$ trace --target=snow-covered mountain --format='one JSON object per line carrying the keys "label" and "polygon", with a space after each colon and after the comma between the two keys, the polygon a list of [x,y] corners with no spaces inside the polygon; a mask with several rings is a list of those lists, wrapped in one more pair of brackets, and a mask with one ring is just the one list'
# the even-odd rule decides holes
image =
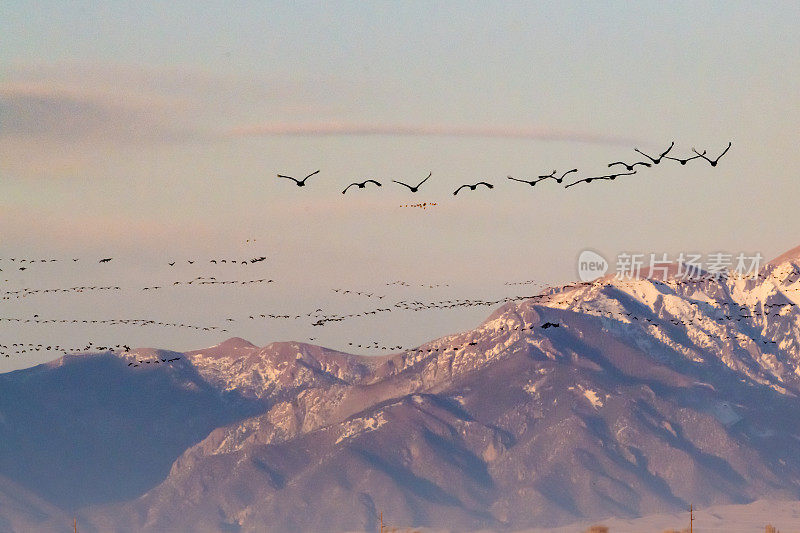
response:
{"label": "snow-covered mountain", "polygon": [[70,356],[49,364],[0,376],[0,473],[61,509],[78,510],[84,531],[355,531],[375,529],[379,511],[392,526],[420,526],[455,531],[553,526],[612,515],[629,517],[699,506],[740,503],[767,498],[797,498],[800,493],[800,247],[767,264],[757,276],[694,280],[606,279],[551,289],[540,297],[504,305],[473,330],[437,339],[411,350],[376,358],[352,355],[302,343],[275,343],[259,348],[239,338],[186,354],[143,349],[124,354]]}

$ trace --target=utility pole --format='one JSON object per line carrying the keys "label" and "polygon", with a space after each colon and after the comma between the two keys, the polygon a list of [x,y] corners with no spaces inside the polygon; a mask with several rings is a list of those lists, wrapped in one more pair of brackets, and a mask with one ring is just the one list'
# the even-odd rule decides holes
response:
{"label": "utility pole", "polygon": [[693,521],[695,520],[693,516],[693,507],[690,503],[690,533],[693,533]]}
{"label": "utility pole", "polygon": [[74,519],[74,533],[77,533],[77,520],[75,516]]}

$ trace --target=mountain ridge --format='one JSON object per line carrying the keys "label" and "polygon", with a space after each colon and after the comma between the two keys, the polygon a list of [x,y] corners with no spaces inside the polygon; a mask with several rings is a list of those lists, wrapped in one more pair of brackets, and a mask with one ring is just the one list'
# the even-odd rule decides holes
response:
{"label": "mountain ridge", "polygon": [[[137,489],[137,496],[113,502],[88,500],[79,508],[89,530],[296,531],[318,530],[357,531],[374,529],[379,509],[391,523],[463,531],[554,526],[612,515],[628,517],[679,510],[691,502],[700,505],[743,503],[765,497],[800,498],[800,425],[796,415],[800,409],[800,297],[800,268],[792,259],[766,264],[757,278],[736,276],[690,280],[667,279],[601,280],[553,288],[541,296],[503,304],[473,329],[431,340],[413,349],[371,358],[298,342],[271,343],[261,348],[237,337],[208,348],[181,353],[175,364],[128,368],[123,363],[156,350],[64,358],[59,365],[16,375],[41,380],[60,368],[114,360],[132,376],[156,377],[164,390],[205,390],[222,417],[176,454],[159,479]],[[192,420],[170,419],[177,429]],[[9,466],[0,464],[0,475],[8,475]]]}

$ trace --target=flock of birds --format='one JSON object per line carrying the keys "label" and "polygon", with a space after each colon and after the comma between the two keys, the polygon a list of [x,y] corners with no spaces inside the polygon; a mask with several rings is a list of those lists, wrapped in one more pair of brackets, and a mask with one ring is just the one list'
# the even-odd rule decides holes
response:
{"label": "flock of birds", "polygon": [[410,204],[406,204],[399,206],[402,208],[417,208],[426,209],[429,207],[435,207],[439,205],[437,202],[421,202],[423,203]]}
{"label": "flock of birds", "polygon": [[406,281],[400,280],[385,283],[385,286],[392,286],[415,287],[430,288],[449,287],[449,284],[442,283],[432,284],[416,284],[410,283]]}
{"label": "flock of birds", "polygon": [[7,357],[11,355],[22,355],[20,354],[48,351],[54,351],[64,353],[85,352],[90,350],[103,351],[115,351],[130,352],[131,348],[127,345],[103,346],[96,346],[91,341],[87,345],[80,347],[67,347],[56,344],[50,345],[27,343],[0,344],[0,355]]}
{"label": "flock of birds", "polygon": [[16,291],[5,291],[0,293],[2,296],[2,300],[7,300],[25,298],[32,295],[54,293],[78,293],[104,291],[118,291],[122,288],[118,286],[75,286],[77,287],[63,288],[39,289],[26,288]]}
{"label": "flock of birds", "polygon": [[[700,152],[692,148],[693,155],[686,157],[675,157],[669,156],[675,144],[673,140],[667,149],[655,156],[650,155],[636,148],[633,149],[647,160],[630,163],[619,161],[608,163],[607,168],[621,166],[626,170],[602,175],[585,177],[564,185],[564,188],[569,188],[579,184],[605,180],[612,181],[619,177],[637,174],[636,166],[647,168],[659,164],[665,159],[672,160],[684,165],[693,160],[702,159],[709,163],[711,167],[716,167],[720,159],[730,150],[732,143],[728,143],[727,147],[715,158],[707,157],[707,149]],[[579,171],[575,168],[559,174],[555,169],[549,174],[542,175],[530,180],[506,176],[509,180],[534,186],[543,181],[552,180],[561,185],[567,176]],[[382,187],[382,183],[374,179],[367,179],[360,182],[352,182],[341,191],[344,196],[352,187],[364,190],[369,185],[373,187]],[[496,185],[486,181],[479,181],[472,184],[462,184],[451,193],[455,196],[465,188],[475,192],[480,186],[492,190]],[[417,193],[420,189],[432,176],[432,171],[427,176],[417,184],[413,185],[397,180],[390,181],[406,188],[412,193]],[[305,187],[308,179],[320,173],[319,169],[305,176],[302,180],[292,176],[277,174],[277,178],[292,180],[299,187]],[[415,206],[424,208],[425,204]]]}
{"label": "flock of birds", "polygon": [[[42,259],[34,258],[7,258],[6,260],[16,264],[11,266],[19,271],[25,271],[33,265],[40,265],[44,263],[57,263],[66,261],[55,258]],[[266,256],[237,259],[224,259],[218,258],[207,260],[211,264],[249,265],[262,262],[266,260]],[[101,264],[111,262],[114,258],[102,258],[96,262]],[[166,262],[168,266],[172,267],[179,263],[183,263],[183,261],[175,260]],[[202,263],[194,259],[188,259],[184,261],[188,264]],[[73,258],[71,262],[76,263],[80,261],[80,258]],[[0,257],[0,264],[4,259]],[[0,272],[4,272],[1,267]],[[27,265],[25,266],[16,266],[18,265]]]}
{"label": "flock of birds", "polygon": [[[35,295],[62,293],[77,293],[107,291],[119,291],[124,290],[119,286],[79,286],[67,288],[54,288],[44,289],[24,288],[19,290],[0,292],[3,300],[8,300],[24,298]],[[247,285],[265,283],[272,283],[275,281],[267,278],[248,280],[218,280],[213,277],[205,278],[200,277],[187,281],[175,281],[168,285],[145,286],[139,289],[143,291],[153,291],[163,289],[168,287],[198,285]]]}
{"label": "flock of birds", "polygon": [[[565,289],[590,286],[600,282],[596,280],[591,282],[577,282],[564,285],[536,295],[518,295],[492,300],[470,299],[459,299],[424,302],[419,300],[402,300],[388,306],[347,314],[326,313],[321,307],[305,314],[271,314],[249,315],[249,320],[266,319],[313,319],[312,326],[323,326],[330,323],[396,311],[416,312],[435,309],[439,310],[479,306],[496,306],[513,301],[530,300],[545,302]],[[142,319],[108,319],[100,320],[78,319],[44,319],[37,314],[29,318],[0,317],[0,322],[11,322],[21,324],[91,324],[113,326],[151,326],[183,328],[199,331],[229,332],[220,326],[199,326],[190,324]],[[91,342],[82,348],[67,348],[57,345],[21,344],[0,345],[0,354],[6,357],[41,351],[57,350],[65,352],[74,351],[131,349],[122,343],[115,346],[94,346]],[[716,321],[740,321],[761,316],[778,316],[787,309],[796,306],[795,302],[788,301],[780,303],[767,304],[764,311],[751,311],[744,307],[736,309],[717,309]],[[654,324],[660,321],[648,316],[601,309],[579,305],[573,308],[579,309],[589,315],[625,318]],[[726,273],[715,273],[697,277],[663,282],[654,279],[654,283],[663,283],[670,286],[701,283],[728,277]],[[389,351],[404,350],[401,345],[387,346],[374,341],[370,344],[348,344],[359,348]],[[382,299],[385,295],[339,288],[332,291],[337,293]],[[414,284],[399,280],[384,284],[406,287],[419,286],[428,288],[445,287],[449,284]],[[795,268],[784,276],[778,283],[793,284],[800,280],[800,269]],[[697,324],[693,319],[666,319],[674,324]],[[507,285],[524,285],[538,283],[532,279],[521,282],[508,282]],[[542,329],[556,328],[561,325],[555,323],[544,323]],[[759,279],[773,274],[763,273],[746,277],[752,279]],[[741,339],[743,334],[737,333],[727,337],[723,335],[719,338]],[[572,302],[564,301],[560,303],[574,304],[582,297],[578,294]],[[763,344],[777,344],[772,340],[760,339]],[[226,322],[238,322],[236,318],[228,317]],[[633,281],[618,281],[614,283],[633,283]],[[699,308],[702,303],[691,303]]]}
{"label": "flock of birds", "polygon": [[524,285],[537,285],[543,287],[547,287],[548,285],[536,280],[524,280],[526,281],[512,282],[506,282],[503,284],[509,286]]}
{"label": "flock of birds", "polygon": [[[249,320],[266,319],[313,319],[312,326],[323,326],[330,323],[396,311],[409,311],[416,312],[434,309],[448,309],[479,306],[495,306],[505,303],[527,299],[549,298],[554,292],[550,290],[548,294],[512,296],[494,300],[467,299],[445,300],[427,302],[402,300],[391,305],[348,314],[325,313],[320,307],[306,314],[249,314]],[[630,162],[618,161],[608,163],[608,168],[621,167],[625,170],[597,176],[588,176],[563,185],[568,188],[579,184],[605,180],[612,181],[619,177],[637,174],[637,167],[648,168],[669,159],[685,166],[691,160],[703,159],[714,168],[731,147],[731,143],[715,158],[708,157],[706,149],[700,152],[692,148],[693,155],[686,157],[674,157],[669,155],[674,147],[674,141],[667,149],[654,157],[634,147],[634,150],[647,160]],[[0,322],[36,324],[100,324],[114,326],[153,326],[183,328],[204,331],[229,331],[221,326],[198,326],[189,324],[141,319],[112,319],[98,320],[76,319],[43,319],[36,315],[31,318],[0,317]],[[39,294],[66,293],[81,293],[95,291],[122,291],[120,286],[99,286],[95,285],[50,289],[24,288],[20,290],[0,292],[2,300],[17,299]],[[74,351],[129,349],[128,345],[94,346],[90,343],[82,348],[66,348],[58,345],[20,344],[0,345],[0,355],[21,354],[45,350]],[[198,277],[192,280],[172,282],[172,286],[221,285],[273,283],[273,279],[231,280],[219,280],[214,277]],[[507,176],[508,180],[534,186],[549,179],[561,185],[567,177],[578,172],[577,168],[560,173],[556,170],[531,180]],[[265,256],[238,259],[220,258],[207,259],[207,264],[224,265],[251,265],[265,261]],[[14,268],[23,271],[35,264],[52,263],[62,261],[58,259],[7,258]],[[398,280],[384,284],[390,286],[434,288],[449,287],[449,284],[419,284]],[[355,295],[382,300],[386,295],[340,288],[332,291],[344,295]],[[381,183],[372,178],[359,182],[350,183],[341,193],[345,194],[352,188],[382,187]],[[491,190],[495,185],[484,180],[473,184],[462,184],[453,191],[454,196],[466,188],[473,192],[481,186]],[[432,176],[431,172],[418,183],[410,184],[395,180],[391,181],[407,189],[416,194]],[[379,349],[389,351],[403,349],[403,346],[386,346],[374,341],[370,344],[348,344],[360,348]],[[293,180],[298,187],[304,187],[309,179],[318,174],[318,169],[299,180],[291,176],[278,174],[278,178]],[[718,320],[743,320],[755,316],[725,312]],[[548,286],[534,280],[506,282],[505,285],[533,285]],[[438,205],[435,201],[407,205],[401,207],[425,208]],[[684,283],[702,283],[709,277],[720,278],[719,273],[705,278],[693,278],[680,281]],[[168,286],[153,285],[140,289],[144,291],[160,290]],[[160,362],[143,360],[129,364],[133,367]],[[541,329],[558,328],[560,324],[547,322],[541,325]],[[101,264],[110,263],[114,257],[104,257],[96,261]],[[630,313],[616,313],[634,320],[641,319]],[[202,260],[185,259],[187,264],[206,263]],[[591,284],[591,282],[568,284],[561,288]],[[615,316],[613,311],[599,311],[603,316]],[[172,260],[166,263],[172,267],[184,261]],[[165,364],[181,358],[174,358],[160,361]],[[228,317],[225,322],[237,322],[236,318]],[[640,317],[644,321],[654,322],[650,317]],[[591,313],[599,310],[586,308],[586,312]],[[794,304],[780,304],[780,309]],[[674,320],[674,324],[690,322]],[[73,257],[73,264],[81,260]],[[476,344],[470,341],[463,346]],[[440,350],[431,348],[428,352]]]}
{"label": "flock of birds", "polygon": [[[206,278],[201,276],[189,281],[178,281],[172,282],[171,287],[180,286],[178,285],[188,286],[193,284],[198,285],[245,285],[265,283],[272,283],[275,281],[267,278],[248,280],[218,280],[214,277],[210,277]],[[152,286],[144,287],[140,290],[157,290],[165,288],[170,285],[165,286]]]}
{"label": "flock of birds", "polygon": [[151,360],[138,360],[134,362],[129,362],[127,366],[133,367],[137,367],[142,366],[145,364],[150,364],[171,363],[177,361],[181,359],[181,357],[175,357],[171,358],[158,358]]}
{"label": "flock of birds", "polygon": [[37,313],[31,318],[0,317],[0,322],[12,322],[20,324],[92,324],[114,326],[155,326],[179,328],[183,328],[204,331],[210,331],[219,330],[223,332],[228,331],[217,326],[199,326],[181,323],[157,321],[148,319],[41,319]]}

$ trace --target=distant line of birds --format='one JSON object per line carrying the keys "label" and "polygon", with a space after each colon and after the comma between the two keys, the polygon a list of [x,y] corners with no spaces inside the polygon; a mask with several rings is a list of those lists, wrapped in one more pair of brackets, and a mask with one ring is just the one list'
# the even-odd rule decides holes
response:
{"label": "distant line of birds", "polygon": [[507,286],[530,285],[538,285],[543,287],[547,287],[550,286],[546,284],[539,281],[533,280],[524,280],[526,281],[514,282],[506,282],[503,284]]}
{"label": "distant line of birds", "polygon": [[241,285],[247,285],[261,283],[273,283],[274,280],[265,278],[250,280],[218,280],[214,277],[204,278],[206,277],[198,277],[187,282],[178,281],[172,282],[172,285],[160,286],[152,286],[144,287],[140,290],[155,290],[182,285],[186,286],[194,284],[197,285],[228,285],[232,284]]}
{"label": "distant line of birds", "polygon": [[[414,349],[405,349],[402,345],[390,346],[380,345],[376,340],[369,344],[356,344],[350,341],[347,345],[351,346],[366,349],[397,350],[401,350],[407,353],[415,353],[420,354],[438,352],[445,352],[449,350],[456,350],[480,344],[476,341],[472,340],[457,344],[447,344],[443,349],[441,345],[439,347],[424,349],[420,348]],[[529,326],[523,326],[508,327],[509,331],[514,330],[533,330],[537,327],[534,323]],[[557,328],[561,326],[561,323],[545,322],[538,327],[542,329],[547,329],[552,327]],[[497,331],[504,331],[506,326],[501,326]]]}
{"label": "distant line of birds", "polygon": [[369,293],[358,291],[353,291],[345,289],[332,289],[333,292],[340,293],[343,295],[348,294],[352,294],[362,296],[369,298],[373,298],[374,297],[379,299],[383,299],[386,295],[377,295],[374,293]]}
{"label": "distant line of birds", "polygon": [[[62,293],[78,293],[98,291],[117,291],[124,290],[119,286],[79,286],[81,287],[62,288],[40,289],[24,288],[20,290],[1,292],[2,300],[7,300],[25,298],[32,295]],[[155,290],[182,285],[186,286],[191,285],[227,285],[232,284],[245,285],[261,283],[272,283],[275,281],[267,278],[248,280],[217,280],[213,277],[208,278],[202,277],[198,277],[193,280],[187,281],[176,281],[164,286],[147,286],[139,289],[143,291],[148,290]]]}
{"label": "distant line of birds", "polygon": [[[512,301],[508,299],[486,301],[480,300],[448,300],[426,303],[418,301],[411,302],[403,300],[390,307],[363,311],[359,313],[341,314],[325,314],[321,308],[306,314],[270,314],[250,315],[250,319],[264,318],[275,319],[299,319],[307,316],[316,319],[311,325],[319,326],[331,322],[338,322],[348,319],[389,312],[393,309],[417,311],[428,309],[450,309],[458,307],[487,306]],[[20,291],[8,291],[3,299],[26,297],[33,294],[68,292],[78,292],[109,289],[119,290],[120,287],[75,287],[67,289],[24,289]],[[174,284],[233,284],[270,283],[274,280],[261,279],[257,280],[221,280],[200,277],[187,282],[174,282]],[[677,280],[669,280],[665,283],[669,285],[703,283],[708,280],[727,278],[728,274],[722,273]],[[377,295],[373,292],[340,289],[331,289],[341,295],[350,294],[381,299],[386,295]],[[399,280],[386,283],[387,286],[395,285],[407,287],[415,286],[431,288],[450,286],[446,284],[413,284]],[[791,283],[800,280],[800,270],[795,269],[784,277],[781,283],[788,281]],[[176,327],[191,327],[195,329],[212,330],[217,327],[203,327],[172,323]],[[589,285],[596,282],[568,283],[563,288]],[[522,282],[507,282],[506,285],[524,285],[538,283],[533,280]],[[514,296],[512,300],[545,296],[547,295],[535,295],[533,296]],[[161,290],[161,286],[144,287],[142,290]],[[749,278],[761,278],[767,274],[758,274]],[[615,283],[626,283],[626,280],[615,280]],[[236,320],[232,318],[228,318],[229,323]],[[663,283],[658,280],[653,280],[658,283]]]}
{"label": "distant line of birds", "polygon": [[[231,259],[212,259],[207,262],[214,264],[233,264],[248,265],[264,261],[268,258],[265,255],[260,257],[241,260]],[[194,264],[197,260],[187,260],[187,264]],[[177,261],[168,262],[168,266],[174,266]]]}
{"label": "distant line of birds", "polygon": [[[395,309],[411,311],[419,311],[431,309],[450,309],[460,307],[483,306],[493,306],[504,303],[526,299],[543,299],[555,296],[559,288],[563,289],[584,286],[590,286],[597,283],[602,283],[601,279],[596,281],[568,283],[544,294],[507,297],[495,300],[448,300],[424,303],[417,301],[401,301],[388,308],[378,308],[371,310],[341,315],[334,314],[330,315],[324,315],[311,324],[315,326],[322,326],[330,322],[340,322],[353,318],[357,318],[389,312]],[[694,278],[675,280],[669,280],[666,284],[674,286],[685,284],[694,284],[703,283],[710,280],[722,280],[733,275],[725,274],[711,274]],[[795,269],[783,278],[780,283],[788,282],[793,283],[800,279],[800,270]],[[767,277],[766,273],[749,277],[753,279]],[[626,280],[614,280],[614,283],[626,283]],[[656,283],[663,283],[655,279]],[[790,279],[794,276],[795,280]]]}
{"label": "distant line of birds", "polygon": [[28,343],[0,344],[0,354],[7,358],[11,355],[21,355],[27,353],[46,351],[55,351],[67,353],[82,352],[86,352],[90,350],[105,351],[112,351],[121,350],[125,352],[130,352],[130,347],[126,345],[106,346],[95,346],[90,341],[85,347],[63,347],[57,344],[51,345]]}
{"label": "distant line of birds", "polygon": [[400,205],[401,208],[417,208],[426,209],[430,207],[435,207],[439,205],[437,202],[423,202],[421,203]]}
{"label": "distant line of birds", "polygon": [[[695,155],[683,158],[673,157],[668,156],[675,144],[674,140],[667,149],[655,157],[651,156],[637,148],[633,149],[650,161],[640,161],[629,163],[622,161],[617,161],[607,164],[608,168],[616,166],[623,166],[627,172],[620,172],[603,175],[586,177],[565,185],[566,189],[581,183],[589,183],[602,180],[614,180],[619,177],[637,174],[635,167],[640,166],[648,168],[654,165],[659,165],[663,159],[669,159],[685,165],[690,161],[701,158],[708,162],[712,167],[716,167],[720,159],[728,152],[732,145],[731,141],[720,155],[713,159],[707,157],[707,151],[698,152],[695,148],[691,148]],[[543,181],[551,179],[561,184],[567,175],[578,172],[577,167],[562,173],[558,178],[557,175],[558,171],[554,170],[549,174],[539,176],[535,179],[527,180],[507,176],[507,179],[533,186]],[[456,195],[465,188],[474,191],[480,186],[493,189],[494,185],[486,181],[480,181],[473,184],[462,184],[451,193]],[[374,179],[368,179],[361,182],[354,182],[347,185],[341,193],[345,195],[352,186],[361,189],[366,188],[368,183],[378,187],[382,187],[381,183]],[[297,186],[304,187],[308,179],[320,173],[319,169],[305,176],[302,180],[283,174],[277,174],[277,178],[292,180]],[[422,185],[431,178],[433,172],[429,172],[428,176],[415,185],[411,185],[397,180],[390,180],[393,182],[409,189],[412,194],[418,192]]]}
{"label": "distant line of birds", "polygon": [[[217,258],[208,260],[208,263],[215,264],[230,264],[249,265],[265,261],[268,258],[265,256],[242,259],[221,259]],[[60,260],[55,258],[47,259],[25,258],[5,258],[8,261],[18,263],[24,263],[28,265],[47,263],[67,262],[64,260]],[[166,262],[171,267],[183,261],[174,260]],[[102,258],[97,263],[107,263],[114,258]],[[185,263],[194,264],[199,261],[193,259],[187,259]],[[23,271],[27,269],[27,266],[22,266],[17,269]],[[73,258],[71,262],[79,262],[80,258]],[[0,263],[5,259],[0,257]],[[2,272],[3,268],[0,268],[0,272]]]}
{"label": "distant line of birds", "polygon": [[139,360],[135,362],[129,362],[127,366],[133,367],[137,367],[141,366],[145,364],[151,364],[169,363],[180,360],[182,357],[174,357],[172,358],[161,358],[153,360]]}
{"label": "distant line of birds", "polygon": [[[431,309],[443,309],[466,306],[474,306],[495,305],[512,301],[525,300],[547,300],[557,296],[558,292],[528,296],[514,296],[491,301],[477,300],[449,300],[437,302],[404,301],[398,302],[391,307],[344,315],[331,315],[323,314],[319,320],[311,325],[323,325],[328,322],[335,322],[382,312],[390,312],[394,309],[416,311]],[[226,332],[226,329],[213,326],[208,327],[135,319],[83,320],[44,320],[35,315],[32,319],[0,318],[0,321],[35,323],[69,323],[127,325],[151,325],[181,327],[207,331],[216,330]],[[750,310],[746,307],[737,305],[738,311],[727,311],[712,307],[708,310],[719,311],[719,315],[711,319],[718,321],[740,321],[758,317],[781,316],[786,309],[798,306],[792,301],[763,305],[766,311]],[[644,322],[657,323],[658,321],[646,316],[638,316],[634,313],[614,311],[594,307],[578,306],[585,313],[609,317],[616,316]],[[775,340],[755,339],[741,333],[730,335],[715,335],[715,337],[725,339],[741,339],[745,338],[764,344],[778,344]],[[695,283],[719,279],[724,276],[709,275],[699,279],[670,280],[671,285]],[[259,315],[263,318],[293,318],[298,319],[304,316],[312,316],[319,317],[323,309],[319,308],[313,312],[302,315]],[[800,269],[794,267],[791,271],[784,273],[780,283],[800,281]],[[376,342],[370,344],[360,344],[348,343],[361,348],[370,349],[393,350],[403,348],[399,346],[383,346]],[[14,353],[23,353],[44,350],[43,345],[30,345],[26,348],[17,348]],[[676,325],[698,324],[695,319],[685,320],[666,318],[666,320]],[[591,282],[571,283],[561,288],[596,285],[598,280]],[[577,295],[569,300],[562,300],[558,303],[570,305],[581,299],[583,295]],[[544,329],[561,327],[558,323],[547,322],[540,326]],[[4,352],[7,358],[9,346],[0,345],[0,353]],[[767,273],[752,276],[751,279],[766,277]],[[703,303],[689,302],[694,306],[701,307]],[[735,304],[722,301],[722,305],[731,306]],[[250,315],[250,319],[255,319],[258,315]],[[231,322],[235,322],[234,318],[227,318]],[[95,347],[95,349],[104,349],[107,347]],[[91,348],[89,343],[84,351]],[[617,279],[616,283],[626,283]],[[57,344],[54,349],[62,349]],[[466,346],[473,343],[466,343],[460,346]],[[13,347],[25,346],[14,344]],[[122,346],[128,351],[128,346]]]}
{"label": "distant line of birds", "polygon": [[100,324],[114,326],[122,325],[131,326],[153,326],[170,327],[192,329],[204,331],[209,331],[220,330],[222,333],[228,331],[218,326],[198,326],[189,324],[158,321],[147,319],[41,319],[38,314],[30,318],[0,317],[0,322],[8,322],[38,324]]}
{"label": "distant line of birds", "polygon": [[[87,352],[91,350],[99,352],[109,351],[114,352],[127,353],[131,351],[130,347],[126,345],[106,346],[93,346],[91,342],[83,347],[74,347],[70,348],[57,345],[48,345],[29,343],[15,343],[7,345],[0,344],[0,355],[9,358],[13,355],[15,356],[30,353],[46,351],[54,351],[66,353]],[[128,363],[127,367],[138,367],[147,364],[165,364],[180,360],[181,356],[169,358],[157,358],[153,360],[136,360]]]}
{"label": "distant line of birds", "polygon": [[23,288],[22,290],[14,291],[7,291],[0,293],[3,300],[18,299],[37,294],[60,293],[79,293],[97,291],[118,291],[122,288],[118,286],[81,286],[79,287],[43,289],[37,289]]}
{"label": "distant line of birds", "polygon": [[406,281],[400,280],[385,283],[385,286],[397,286],[410,287],[433,288],[448,287],[451,285],[444,283],[426,284],[424,283],[420,284],[414,283],[410,283]]}
{"label": "distant line of birds", "polygon": [[[1,294],[3,300],[16,299],[38,294],[60,293],[73,292],[77,293],[93,291],[116,290],[121,290],[120,286],[81,286],[62,289],[34,289],[26,288],[16,291],[7,291]],[[218,280],[211,278],[198,277],[193,280],[172,282],[172,286],[183,285],[221,285],[236,284],[245,285],[259,283],[271,283],[275,281],[267,278],[251,280]],[[492,305],[498,301],[481,302],[448,300],[443,302],[424,304],[420,302],[400,302],[394,307],[407,308],[413,307],[418,311],[420,306],[424,308],[433,308],[440,306],[447,308],[475,305]],[[380,308],[374,310],[345,315],[324,315],[312,325],[323,325],[327,322],[390,311],[390,308]],[[732,275],[727,273],[719,273],[678,280],[668,280],[668,284],[702,283],[710,279],[722,279]],[[410,287],[414,286],[431,288],[448,287],[448,284],[412,284],[401,280],[386,283],[385,286],[397,286]],[[310,313],[294,315],[261,314],[261,318],[300,318],[304,316],[313,316],[318,319],[320,315]],[[384,296],[377,296],[371,292],[342,289],[331,289],[335,292],[342,294],[350,294],[381,298]],[[800,280],[800,270],[788,274],[781,283],[785,282],[795,275],[795,281]],[[506,282],[505,285],[523,285],[539,283],[533,280],[529,280],[522,282]],[[163,286],[143,287],[141,290],[160,290]],[[566,287],[594,283],[586,282],[580,284],[572,283],[563,286]],[[767,274],[757,274],[749,278],[761,278]],[[625,280],[616,280],[617,283],[625,283]]]}
{"label": "distant line of birds", "polygon": [[[296,319],[311,317],[317,320],[311,324],[317,326],[324,325],[329,322],[338,322],[349,319],[388,312],[393,310],[420,311],[430,309],[450,309],[458,307],[481,306],[492,306],[502,303],[525,299],[546,299],[557,295],[559,287],[555,287],[546,294],[507,297],[497,300],[447,300],[435,302],[408,301],[404,300],[396,303],[389,307],[342,315],[324,313],[321,307],[310,313],[293,315],[260,314],[248,316],[252,321],[258,318],[283,319]],[[229,330],[216,326],[197,326],[186,324],[137,319],[78,320],[58,319],[41,319],[37,314],[28,319],[10,318],[0,318],[0,321],[20,323],[70,323],[120,325],[178,327],[198,330],[227,332]],[[789,271],[779,273],[773,272],[765,272],[755,275],[741,275],[734,272],[713,273],[686,279],[671,279],[664,282],[654,279],[654,283],[663,283],[670,286],[701,283],[728,278],[761,279],[770,276],[775,277],[782,284],[800,282],[800,268],[794,267]],[[749,312],[747,315],[742,313],[728,312],[717,318],[718,321],[729,320],[739,321],[761,315],[767,316],[771,313]],[[76,287],[69,289],[60,289],[32,290],[28,293],[67,291],[91,289],[101,289],[105,287]],[[373,293],[343,289],[332,289],[334,292],[381,298]],[[577,282],[564,285],[559,288],[565,288],[595,285],[609,281],[596,280],[589,282]],[[411,287],[410,283],[399,280],[385,284]],[[530,284],[536,283],[533,279],[522,282],[507,282],[506,285]],[[429,287],[448,286],[447,284],[414,284],[413,286]],[[783,308],[797,305],[792,302],[771,305]],[[636,282],[616,279],[612,283],[621,284]],[[248,281],[234,280],[241,283],[263,282],[268,280],[254,280]],[[636,315],[621,313],[635,320],[640,320]],[[213,282],[212,278],[196,278],[201,282],[209,280]],[[227,318],[228,322],[235,322],[234,318]],[[761,340],[765,344],[775,342]],[[609,316],[615,312],[605,311]],[[645,316],[644,321],[653,321]],[[11,290],[12,294],[21,292]],[[387,346],[387,350],[396,348]],[[780,310],[772,315],[778,315]],[[581,297],[577,296],[573,301]]]}
{"label": "distant line of birds", "polygon": [[[766,311],[751,310],[739,305],[739,313],[731,312],[724,312],[719,316],[711,318],[717,321],[738,321],[758,317],[781,316],[784,310],[798,305],[788,300],[787,302],[763,305]],[[207,330],[219,328],[211,327],[201,327],[181,324],[157,322],[150,320],[117,319],[113,320],[41,320],[0,318],[9,321],[47,323],[59,322],[86,323],[102,323],[175,326]],[[657,323],[657,320],[627,312],[612,311],[591,307],[577,306],[581,310],[590,316],[627,318],[644,322]],[[26,344],[16,344],[9,345],[0,345],[0,353],[9,358],[9,353],[19,354],[42,350],[50,350],[51,346],[29,344],[27,349],[18,349],[8,352],[14,347],[22,347]],[[453,307],[460,304],[479,305],[487,305],[523,299],[544,298],[555,295],[551,294],[531,297],[512,297],[490,302],[465,300],[461,302],[448,301],[439,303],[449,303],[445,307]],[[365,349],[380,349],[386,351],[403,349],[402,345],[386,346],[374,341],[370,344],[358,344],[351,342],[347,345]],[[721,335],[715,334],[715,338],[740,340],[747,338],[755,342],[760,340],[746,336],[742,332],[732,335]],[[424,304],[420,302],[412,302],[415,304],[404,309],[415,311],[434,307],[443,308],[436,303]],[[666,320],[675,325],[700,325],[696,319],[682,320],[667,318]],[[457,345],[450,345],[445,350],[473,346],[478,342],[471,341]],[[561,324],[547,321],[540,325],[541,329],[558,328]],[[329,318],[325,321],[335,321],[345,317],[361,316],[361,314],[352,314],[337,318]],[[777,344],[777,341],[760,339],[761,344]],[[91,349],[91,342],[85,347],[71,351],[85,351]],[[131,350],[127,345],[117,345],[116,348],[123,348],[126,352]],[[441,348],[429,348],[427,352],[439,352]],[[93,347],[98,350],[113,349],[112,347]],[[524,326],[517,326],[508,330],[526,329]],[[418,349],[411,352],[424,353],[426,350]],[[64,350],[61,346],[55,345],[53,349]],[[404,308],[402,301],[394,306]],[[699,307],[703,304],[690,302],[694,306]],[[392,311],[388,307],[377,311]],[[572,304],[580,298],[576,297],[571,300]],[[534,329],[535,325],[530,325],[527,329]],[[500,326],[499,331],[504,330],[505,326]],[[171,359],[163,362],[170,362],[178,359]],[[132,363],[128,366],[140,366]],[[734,305],[727,302],[722,303],[728,305]],[[559,303],[567,303],[571,301],[563,301]],[[282,317],[289,318],[289,314]],[[143,364],[148,362],[138,361]]]}

